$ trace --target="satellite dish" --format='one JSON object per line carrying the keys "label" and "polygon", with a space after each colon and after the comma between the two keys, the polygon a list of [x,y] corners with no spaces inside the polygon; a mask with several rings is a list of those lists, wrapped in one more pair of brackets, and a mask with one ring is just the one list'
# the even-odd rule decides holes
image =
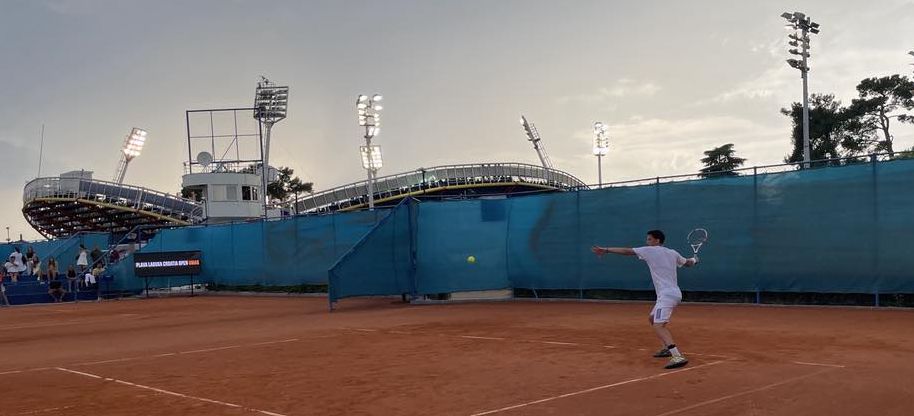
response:
{"label": "satellite dish", "polygon": [[197,163],[205,167],[209,166],[213,161],[214,160],[213,155],[208,152],[203,151],[198,154],[196,158]]}

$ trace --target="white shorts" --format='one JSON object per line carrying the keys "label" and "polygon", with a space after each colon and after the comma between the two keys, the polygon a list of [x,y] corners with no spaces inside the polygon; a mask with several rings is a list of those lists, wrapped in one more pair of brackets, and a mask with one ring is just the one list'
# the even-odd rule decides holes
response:
{"label": "white shorts", "polygon": [[663,296],[658,298],[653,309],[652,308],[651,314],[652,322],[657,323],[668,323],[675,308],[679,305],[681,298],[667,296]]}

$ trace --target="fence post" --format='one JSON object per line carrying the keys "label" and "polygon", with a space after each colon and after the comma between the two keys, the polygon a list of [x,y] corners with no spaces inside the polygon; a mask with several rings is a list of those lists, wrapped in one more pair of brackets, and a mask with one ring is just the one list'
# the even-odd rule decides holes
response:
{"label": "fence post", "polygon": [[753,197],[752,201],[753,207],[752,230],[750,234],[752,239],[753,251],[753,265],[754,283],[756,287],[756,304],[760,304],[760,297],[761,289],[759,268],[760,262],[759,263],[758,227],[758,170],[757,166],[753,166]]}
{"label": "fence post", "polygon": [[880,274],[879,267],[879,254],[880,250],[879,231],[879,217],[878,212],[879,208],[878,199],[877,157],[874,153],[871,157],[872,192],[873,218],[872,233],[873,241],[872,264],[873,286],[874,288],[875,306],[879,307]]}
{"label": "fence post", "polygon": [[658,228],[660,225],[661,210],[660,191],[660,177],[655,178],[655,224]]}

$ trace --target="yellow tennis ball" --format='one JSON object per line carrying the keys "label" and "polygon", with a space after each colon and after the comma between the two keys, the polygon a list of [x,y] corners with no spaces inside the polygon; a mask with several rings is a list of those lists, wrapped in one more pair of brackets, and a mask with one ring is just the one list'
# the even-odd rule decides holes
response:
{"label": "yellow tennis ball", "polygon": [[471,256],[467,257],[467,262],[471,264],[473,264],[477,261],[476,260],[475,256]]}

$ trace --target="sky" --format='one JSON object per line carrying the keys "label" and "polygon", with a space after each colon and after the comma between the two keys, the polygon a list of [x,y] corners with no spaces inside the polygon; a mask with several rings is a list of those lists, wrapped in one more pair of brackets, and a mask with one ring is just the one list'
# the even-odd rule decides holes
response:
{"label": "sky", "polygon": [[[612,149],[603,162],[603,182],[696,172],[704,150],[730,142],[749,165],[779,164],[790,150],[790,120],[778,111],[802,98],[799,72],[789,67],[782,11],[802,11],[821,24],[821,33],[812,39],[810,86],[811,93],[834,93],[846,103],[856,95],[855,86],[865,77],[910,73],[912,60],[906,52],[914,48],[914,1],[882,0],[865,4],[849,0],[783,1],[634,1],[398,0],[256,1],[0,0],[0,165],[3,173],[0,188],[0,226],[10,228],[13,237],[39,238],[21,216],[22,186],[39,174],[50,177],[74,169],[93,170],[97,179],[112,179],[124,137],[135,126],[150,131],[146,149],[131,165],[125,182],[168,192],[178,192],[187,151],[184,110],[250,106],[260,74],[290,87],[289,116],[274,127],[270,164],[291,167],[319,191],[364,178],[357,149],[362,140],[353,105],[357,94],[384,94],[383,129],[374,142],[384,147],[383,175],[444,164],[505,161],[539,163],[517,120],[522,113],[536,124],[553,164],[589,183],[597,183],[596,161],[591,152],[593,121],[608,123]],[[914,128],[896,129],[896,149],[914,146]],[[45,124],[44,150],[40,149],[41,124]]]}

